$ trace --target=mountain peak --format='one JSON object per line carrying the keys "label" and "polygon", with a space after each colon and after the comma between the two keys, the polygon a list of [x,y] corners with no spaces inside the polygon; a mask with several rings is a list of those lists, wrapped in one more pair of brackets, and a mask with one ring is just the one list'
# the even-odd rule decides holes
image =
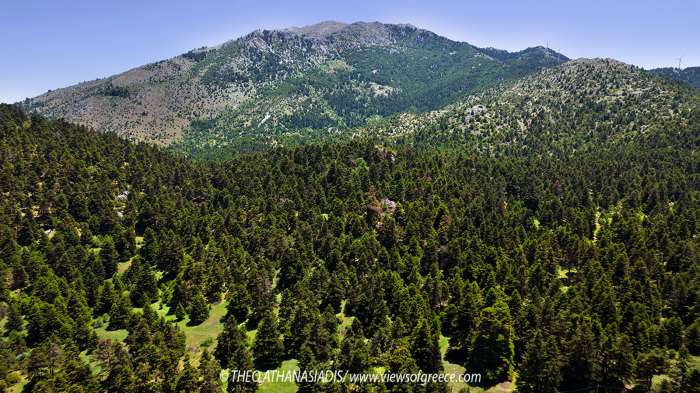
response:
{"label": "mountain peak", "polygon": [[523,60],[534,57],[543,62],[548,62],[554,60],[554,62],[565,62],[569,60],[569,58],[554,50],[543,46],[536,46],[534,47],[530,47],[520,51],[512,52],[491,47],[481,48],[480,50],[484,53],[494,58],[504,62],[518,60],[518,59]]}
{"label": "mountain peak", "polygon": [[303,35],[311,35],[326,36],[346,28],[349,25],[346,23],[336,21],[328,21],[324,21],[313,24],[300,27],[291,27],[282,30]]}
{"label": "mountain peak", "polygon": [[394,39],[398,36],[403,36],[409,32],[414,32],[418,31],[427,33],[428,31],[420,29],[410,24],[387,24],[375,21],[371,22],[360,21],[351,23],[346,23],[334,21],[323,21],[318,23],[301,27],[294,27],[278,30],[283,32],[292,33],[314,40],[342,39],[366,41],[374,39],[385,43]]}

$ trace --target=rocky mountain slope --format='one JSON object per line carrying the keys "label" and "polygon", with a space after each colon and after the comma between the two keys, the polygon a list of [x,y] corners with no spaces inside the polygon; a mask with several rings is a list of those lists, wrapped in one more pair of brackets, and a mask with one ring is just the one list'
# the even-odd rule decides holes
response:
{"label": "rocky mountain slope", "polygon": [[139,67],[118,75],[49,92],[24,102],[25,108],[54,117],[61,117],[105,131],[111,131],[128,138],[168,145],[174,143],[187,147],[225,146],[247,140],[272,144],[283,142],[285,136],[300,134],[309,137],[363,125],[374,116],[385,116],[400,112],[434,110],[467,95],[506,80],[512,80],[542,68],[559,64],[569,59],[553,51],[540,47],[513,53],[456,42],[410,25],[323,22],[312,26],[271,31],[256,31],[213,48],[200,48],[170,59]]}

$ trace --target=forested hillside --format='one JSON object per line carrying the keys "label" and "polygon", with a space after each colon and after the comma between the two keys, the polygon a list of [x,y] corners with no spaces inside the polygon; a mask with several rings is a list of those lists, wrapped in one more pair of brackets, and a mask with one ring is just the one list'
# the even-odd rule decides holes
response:
{"label": "forested hillside", "polygon": [[[185,150],[191,156],[201,158],[226,158],[239,152],[266,150],[270,143],[290,146],[313,143],[335,143],[360,138],[378,138],[385,142],[400,145],[469,148],[490,156],[521,154],[523,149],[542,154],[554,154],[565,156],[581,150],[597,150],[601,144],[621,140],[634,140],[642,135],[655,133],[659,130],[687,127],[700,110],[700,100],[696,91],[686,86],[653,76],[640,68],[611,59],[577,59],[533,73],[518,80],[506,82],[432,111],[420,112],[404,112],[381,118],[372,118],[364,125],[343,130],[328,130],[320,132],[285,132],[283,126],[275,137],[264,136],[253,130],[234,135],[224,144],[178,144],[173,149],[177,151]],[[201,131],[209,138],[216,138],[208,129]]]}
{"label": "forested hillside", "polygon": [[175,144],[186,150],[234,145],[242,150],[252,147],[268,147],[331,136],[366,123],[368,119],[406,111],[423,111],[437,109],[466,95],[568,60],[565,56],[541,46],[514,52],[478,48],[468,43],[454,41],[415,26],[363,22],[353,23],[323,22],[301,28],[257,31],[215,47],[202,47],[173,58],[135,68],[118,75],[51,91],[23,102],[24,108],[47,116],[59,117],[103,131],[110,131],[129,139],[166,145]]}
{"label": "forested hillside", "polygon": [[657,74],[666,78],[689,85],[697,89],[700,89],[700,67],[688,67],[683,69],[673,68],[668,67],[666,68],[659,68],[650,70],[651,73]]}
{"label": "forested hillside", "polygon": [[533,74],[524,78],[472,96],[436,111],[420,114],[401,114],[381,122],[377,121],[358,131],[360,135],[382,136],[400,144],[427,144],[436,146],[472,144],[483,153],[491,155],[505,155],[522,154],[523,149],[544,154],[568,155],[581,150],[594,150],[612,141],[631,140],[666,129],[685,127],[696,118],[700,108],[700,101],[696,92],[689,88],[651,76],[639,68],[611,59],[578,59]]}
{"label": "forested hillside", "polygon": [[[24,391],[161,391],[250,392],[272,388],[227,381],[227,370],[288,368],[482,373],[481,389],[501,383],[522,392],[647,390],[651,385],[664,391],[688,392],[700,390],[700,162],[700,122],[689,96],[671,94],[657,99],[679,108],[640,133],[605,127],[604,119],[586,121],[589,127],[623,132],[619,138],[582,133],[584,125],[570,118],[581,147],[595,139],[597,148],[568,149],[565,154],[545,154],[566,137],[567,122],[546,138],[508,138],[509,154],[494,154],[469,138],[446,140],[441,149],[430,139],[403,143],[366,135],[343,143],[303,146],[236,155],[228,160],[200,162],[61,121],[29,116],[15,106],[0,105],[0,327],[0,385]],[[287,386],[292,391],[444,391],[467,386],[376,384],[316,385]]]}

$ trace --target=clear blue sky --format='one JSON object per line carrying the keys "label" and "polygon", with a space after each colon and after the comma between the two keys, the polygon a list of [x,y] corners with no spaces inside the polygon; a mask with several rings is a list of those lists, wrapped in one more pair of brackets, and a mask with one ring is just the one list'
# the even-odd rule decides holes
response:
{"label": "clear blue sky", "polygon": [[258,28],[278,28],[307,25],[324,20],[410,23],[456,40],[511,50],[546,44],[570,57],[611,57],[646,68],[677,65],[677,57],[683,57],[682,66],[700,66],[700,0],[679,1],[673,0],[544,1],[454,0],[440,2],[386,1],[274,1],[252,0],[242,1],[110,0],[9,0],[0,9],[0,102],[13,102],[60,87],[113,74],[150,62],[174,56],[195,47],[218,44]]}

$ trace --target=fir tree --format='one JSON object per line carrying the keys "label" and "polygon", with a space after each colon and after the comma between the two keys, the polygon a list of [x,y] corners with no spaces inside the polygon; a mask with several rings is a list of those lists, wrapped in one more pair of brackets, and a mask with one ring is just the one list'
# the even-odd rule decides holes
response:
{"label": "fir tree", "polygon": [[209,305],[201,292],[202,291],[197,290],[191,302],[189,310],[189,318],[190,316],[189,325],[199,325],[207,319],[209,315]]}
{"label": "fir tree", "polygon": [[354,319],[350,328],[346,333],[345,337],[341,343],[341,347],[339,363],[342,369],[351,372],[363,372],[369,366],[369,349],[365,339],[361,325],[358,319]]}
{"label": "fir tree", "polygon": [[281,356],[284,352],[283,344],[279,329],[277,317],[273,311],[268,311],[259,324],[253,348],[253,353],[255,360],[255,365],[257,369],[266,370],[278,367],[281,361]]}
{"label": "fir tree", "polygon": [[593,322],[589,316],[582,316],[577,319],[573,336],[569,342],[566,363],[562,371],[563,380],[562,385],[580,388],[601,382],[601,363],[599,343],[593,330]]}
{"label": "fir tree", "polygon": [[439,346],[439,329],[435,329],[434,322],[427,318],[421,318],[415,331],[412,346],[412,353],[417,365],[422,372],[429,373],[439,373],[442,369],[442,359]]}
{"label": "fir tree", "polygon": [[543,337],[542,331],[536,329],[532,338],[528,341],[518,375],[517,391],[525,393],[549,392],[554,393],[559,392],[558,387],[561,380],[560,367],[561,369],[561,361],[558,348],[556,342],[552,336]]}
{"label": "fir tree", "polygon": [[198,370],[192,367],[188,356],[186,356],[184,360],[184,366],[182,370],[179,374],[175,388],[175,392],[180,393],[185,393],[199,391],[200,382],[199,379],[200,378]]}
{"label": "fir tree", "polygon": [[245,321],[248,316],[251,302],[249,294],[245,286],[239,284],[235,284],[230,287],[229,293],[227,294],[228,300],[226,318],[233,316],[239,321]]}
{"label": "fir tree", "polygon": [[155,277],[149,265],[139,257],[133,259],[130,269],[126,272],[128,277],[132,283],[132,288],[130,291],[130,296],[133,306],[142,307],[147,299],[152,299],[157,298],[158,291]]}
{"label": "fir tree", "polygon": [[131,313],[130,309],[131,305],[128,297],[124,295],[125,296],[119,296],[112,306],[109,313],[109,329],[112,330],[122,329],[126,328],[130,318]]}
{"label": "fir tree", "polygon": [[254,370],[253,358],[247,344],[247,339],[242,331],[238,331],[240,333],[234,333],[231,338],[236,342],[228,356],[227,365],[230,371],[227,392],[230,393],[252,393],[256,391],[258,387],[255,382],[245,377],[246,373]]}
{"label": "fir tree", "polygon": [[483,379],[485,383],[490,384],[501,382],[507,380],[511,377],[514,357],[513,330],[510,314],[507,304],[499,300],[492,306],[483,309],[479,318],[479,322],[475,329],[466,366],[468,370],[483,370],[484,375]]}
{"label": "fir tree", "polygon": [[5,328],[7,332],[18,332],[22,331],[23,327],[23,321],[21,311],[16,301],[11,301],[8,303],[7,318],[5,324]]}
{"label": "fir tree", "polygon": [[452,327],[453,335],[450,340],[450,346],[454,348],[461,348],[465,354],[471,344],[471,339],[478,324],[478,320],[483,304],[483,300],[480,288],[476,282],[467,283],[464,295],[461,301],[457,314],[454,327]]}
{"label": "fir tree", "polygon": [[203,377],[198,387],[198,391],[202,393],[222,393],[222,385],[220,377],[221,368],[217,360],[212,357],[208,350],[205,349],[202,354],[199,366],[199,374]]}
{"label": "fir tree", "polygon": [[179,321],[184,320],[187,315],[187,314],[184,307],[182,303],[179,303],[177,306],[175,313],[176,320]]}
{"label": "fir tree", "polygon": [[661,374],[667,369],[668,361],[667,357],[663,350],[657,348],[653,350],[639,355],[636,361],[636,375],[643,388],[650,390],[652,385],[652,379],[654,375]]}
{"label": "fir tree", "polygon": [[238,356],[247,350],[247,339],[245,331],[240,327],[236,319],[232,317],[225,318],[223,329],[217,339],[217,345],[214,352],[214,357],[220,364],[222,368],[230,368],[229,361],[233,356]]}
{"label": "fir tree", "polygon": [[106,277],[111,277],[117,270],[118,259],[118,255],[112,238],[108,236],[103,240],[100,251],[100,258]]}

